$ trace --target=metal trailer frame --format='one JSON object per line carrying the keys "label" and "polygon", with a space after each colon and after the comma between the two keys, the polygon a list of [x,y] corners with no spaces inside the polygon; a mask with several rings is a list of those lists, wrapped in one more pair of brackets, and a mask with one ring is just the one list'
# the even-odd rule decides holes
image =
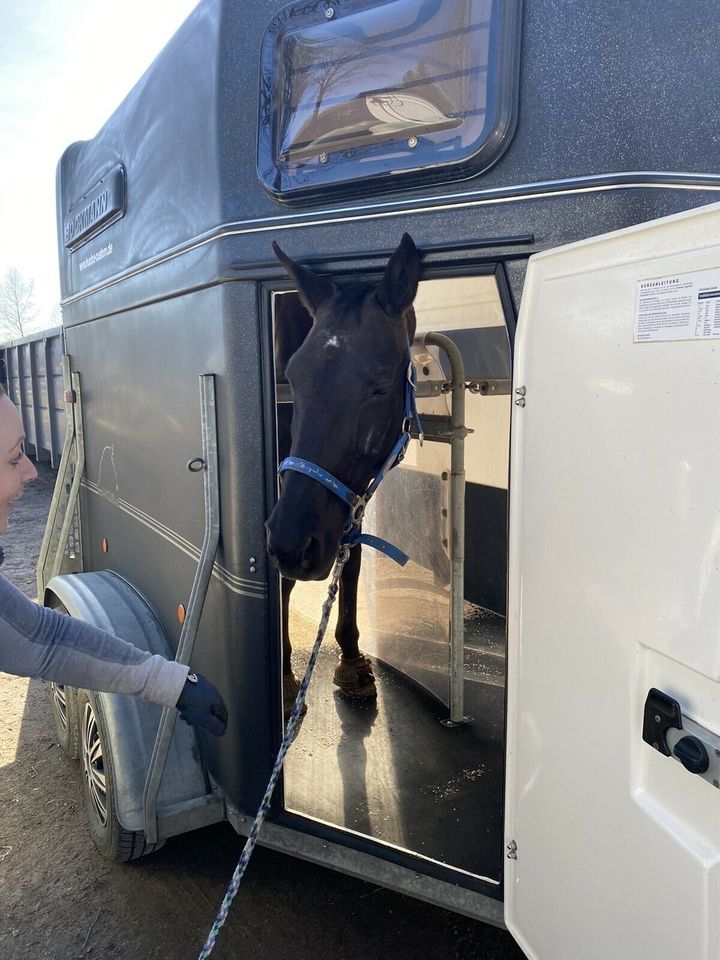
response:
{"label": "metal trailer frame", "polygon": [[61,459],[65,435],[64,385],[62,359],[64,352],[63,327],[55,327],[0,344],[0,368],[6,392],[20,412],[26,437],[25,448],[37,461],[49,461],[52,468],[57,468]]}
{"label": "metal trailer frame", "polygon": [[[204,0],[93,141],[69,146],[58,167],[58,219],[63,317],[67,355],[83,386],[84,473],[79,492],[84,573],[55,577],[45,590],[75,614],[115,628],[150,649],[191,652],[176,615],[178,605],[207,591],[192,653],[192,666],[215,679],[235,709],[224,741],[179,741],[177,724],[156,802],[159,838],[226,816],[239,832],[247,833],[281,735],[279,646],[277,580],[265,557],[263,523],[275,496],[274,397],[271,294],[291,289],[269,248],[276,236],[293,258],[339,278],[378,274],[403,231],[408,229],[424,254],[424,278],[495,275],[511,339],[529,257],[538,251],[709,203],[720,195],[710,124],[720,109],[720,65],[714,55],[720,30],[710,1],[679,10],[614,1],[598,15],[596,3],[576,4],[571,22],[550,0],[528,0],[517,8],[521,21],[517,125],[492,167],[458,183],[434,176],[381,197],[368,187],[281,206],[257,180],[255,146],[258,107],[246,91],[259,75],[258,54],[266,24],[288,12],[281,1]],[[503,888],[283,811],[279,797],[261,838],[267,844],[501,926]],[[146,776],[161,716],[104,698],[114,749],[139,761],[123,770],[120,806],[127,828],[152,830],[156,775]],[[207,526],[196,479],[185,467],[204,443],[197,377],[215,375],[221,540],[213,563],[201,547]],[[507,497],[480,490],[487,503],[488,540],[498,547],[491,563],[505,576]],[[158,740],[156,771],[161,769],[169,719]],[[638,68],[635,29],[645,33],[642,70]],[[671,86],[675,97],[652,99],[652,89]],[[324,19],[326,4],[301,6]],[[467,538],[466,564],[479,562]]]}

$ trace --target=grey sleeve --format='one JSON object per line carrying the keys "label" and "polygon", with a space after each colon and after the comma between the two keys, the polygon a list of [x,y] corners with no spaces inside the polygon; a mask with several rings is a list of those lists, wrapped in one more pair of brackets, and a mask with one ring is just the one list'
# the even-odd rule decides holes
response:
{"label": "grey sleeve", "polygon": [[152,655],[92,625],[41,606],[27,598],[4,577],[0,574],[0,671],[98,691],[130,694],[169,707],[174,707],[186,680],[188,668],[158,655]]}

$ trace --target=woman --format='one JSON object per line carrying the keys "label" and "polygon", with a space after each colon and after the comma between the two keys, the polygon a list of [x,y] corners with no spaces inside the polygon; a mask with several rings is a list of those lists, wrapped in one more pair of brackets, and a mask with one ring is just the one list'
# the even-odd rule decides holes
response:
{"label": "woman", "polygon": [[[164,706],[176,707],[186,722],[198,725],[219,736],[226,731],[227,711],[221,695],[205,677],[188,672],[188,667],[142,650],[96,627],[43,607],[29,600],[0,574],[0,671],[100,691],[131,694]],[[24,485],[37,477],[37,471],[22,449],[24,434],[18,411],[0,385],[0,535],[6,530],[13,503],[21,497]]]}

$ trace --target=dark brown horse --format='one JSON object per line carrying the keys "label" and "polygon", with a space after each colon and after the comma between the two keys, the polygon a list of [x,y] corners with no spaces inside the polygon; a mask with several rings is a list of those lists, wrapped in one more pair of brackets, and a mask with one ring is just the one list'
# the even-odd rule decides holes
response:
{"label": "dark brown horse", "polygon": [[[410,344],[415,334],[415,316],[412,305],[418,286],[420,258],[412,239],[405,233],[378,283],[356,282],[341,285],[294,262],[274,243],[274,251],[294,282],[305,311],[293,324],[276,323],[276,335],[281,326],[295,331],[276,344],[276,374],[279,381],[287,379],[292,388],[293,410],[279,408],[279,459],[292,455],[322,467],[352,490],[362,494],[387,459],[402,430]],[[348,514],[348,506],[321,483],[299,472],[284,472],[279,499],[266,525],[268,552],[282,575],[284,697],[287,710],[299,687],[292,670],[288,618],[290,593],[296,580],[321,580],[327,578],[336,557]],[[377,691],[370,661],[360,653],[356,612],[361,549],[354,546],[341,575],[336,638],[342,653],[333,679],[343,694],[352,697],[375,697]]]}

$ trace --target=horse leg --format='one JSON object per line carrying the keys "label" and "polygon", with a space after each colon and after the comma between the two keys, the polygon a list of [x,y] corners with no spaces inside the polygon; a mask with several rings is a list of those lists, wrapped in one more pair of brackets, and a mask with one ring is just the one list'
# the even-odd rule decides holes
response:
{"label": "horse leg", "polygon": [[339,590],[339,611],[335,637],[341,649],[341,656],[334,675],[334,681],[343,695],[354,698],[373,698],[377,696],[377,690],[370,660],[360,653],[358,644],[359,634],[357,623],[357,595],[361,561],[361,550],[359,545],[350,550],[350,556],[342,571]]}
{"label": "horse leg", "polygon": [[[283,663],[283,711],[285,723],[290,718],[300,686],[300,682],[293,672],[291,663],[292,649],[289,633],[289,608],[290,596],[296,581],[281,577],[282,616],[282,641]],[[307,712],[307,708],[303,706],[303,715]]]}

